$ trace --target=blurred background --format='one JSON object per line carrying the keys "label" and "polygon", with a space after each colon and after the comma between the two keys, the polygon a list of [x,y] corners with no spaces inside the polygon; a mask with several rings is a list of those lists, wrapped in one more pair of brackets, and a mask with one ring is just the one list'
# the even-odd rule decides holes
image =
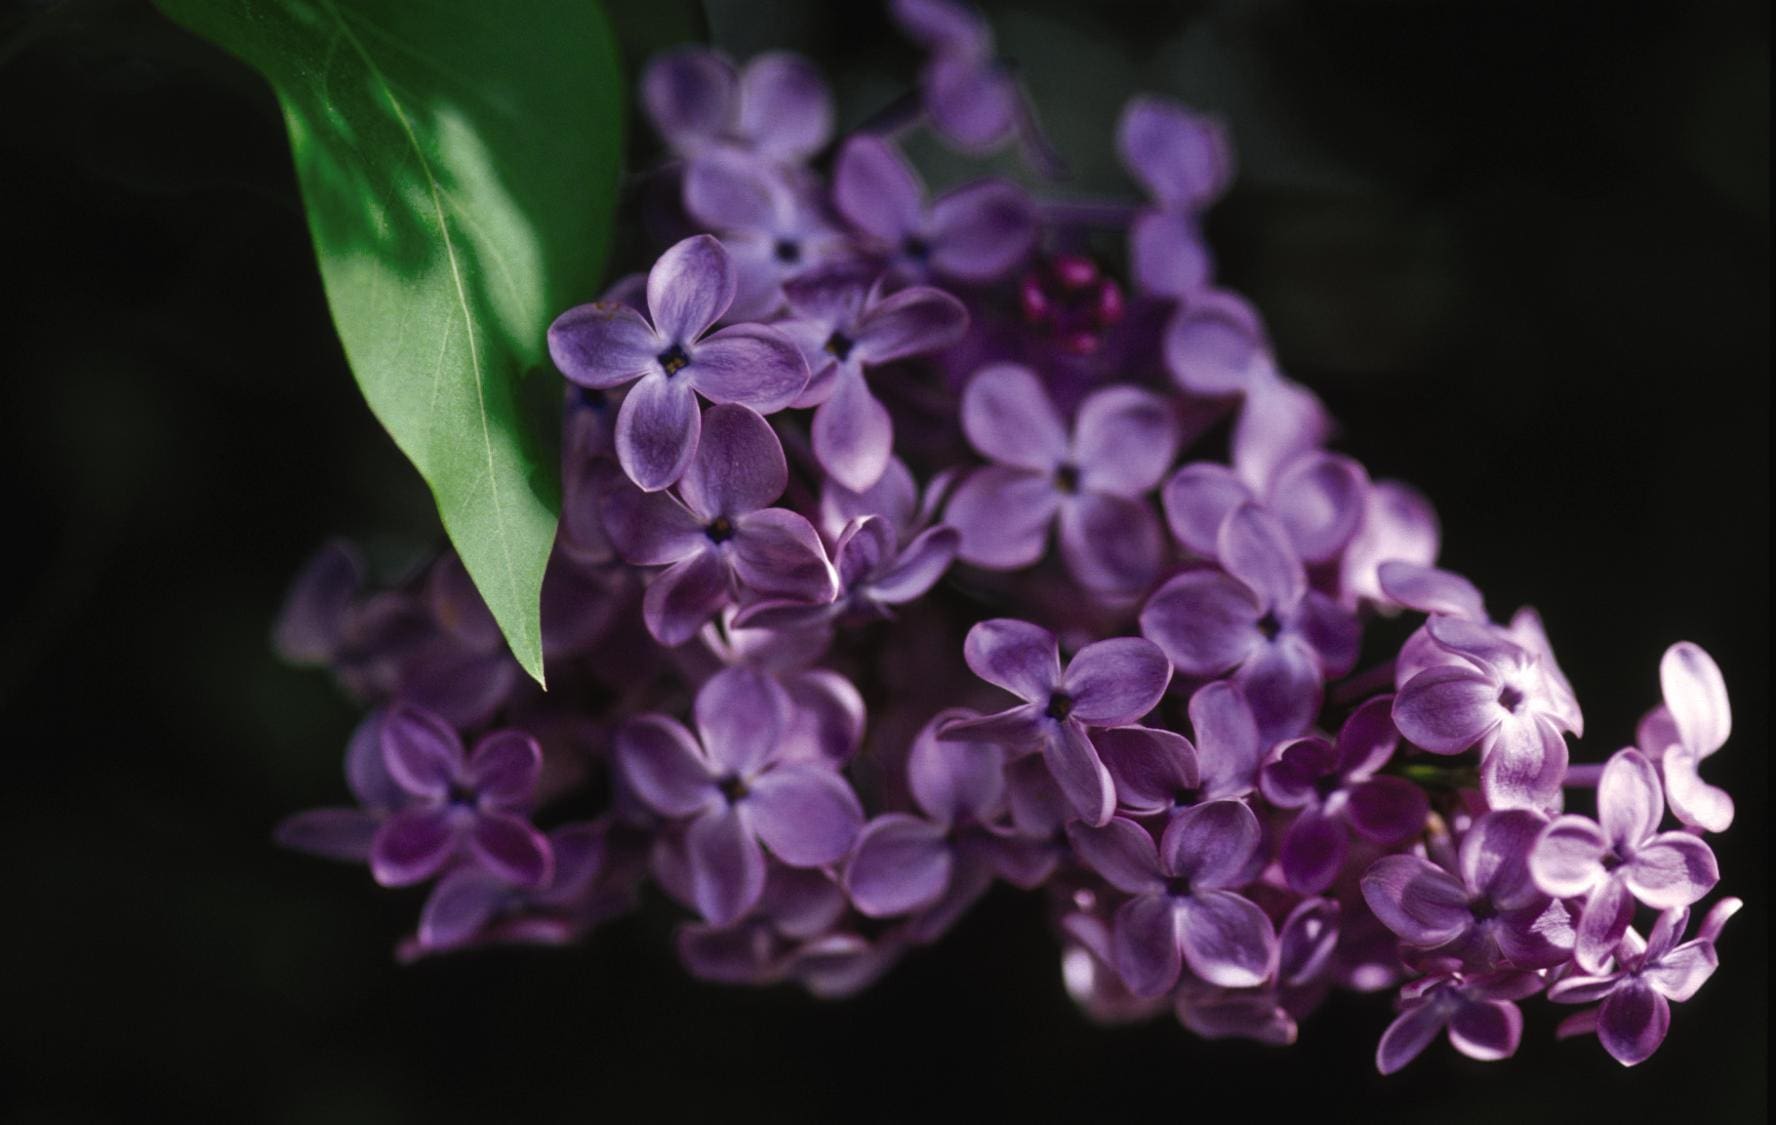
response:
{"label": "blurred background", "polygon": [[[1210,224],[1225,278],[1265,311],[1285,368],[1323,395],[1344,425],[1341,447],[1428,492],[1445,519],[1445,563],[1476,578],[1496,610],[1536,603],[1587,712],[1590,761],[1630,741],[1668,643],[1689,638],[1716,655],[1733,693],[1735,737],[1707,771],[1739,799],[1739,822],[1716,842],[1727,892],[1750,901],[1722,940],[1723,964],[1650,1063],[1624,1072],[1591,1042],[1554,1043],[1552,1007],[1532,1003],[1518,1058],[1480,1066],[1438,1045],[1400,1076],[1382,1081],[1370,1061],[1389,1012],[1379,996],[1330,1003],[1289,1050],[1193,1040],[1172,1022],[1100,1030],[1072,1009],[1037,898],[999,889],[940,946],[912,957],[871,992],[845,1004],[694,984],[674,964],[663,901],[566,951],[472,954],[399,969],[391,957],[421,898],[377,890],[364,872],[276,851],[269,830],[284,813],[341,799],[340,754],[356,714],[322,674],[281,667],[267,639],[287,578],[324,537],[344,532],[390,558],[413,557],[440,542],[428,495],[361,403],[330,326],[274,101],[253,75],[136,4],[102,0],[0,8],[0,266],[14,280],[0,312],[7,542],[0,709],[10,795],[0,822],[9,892],[0,1103],[8,1121],[425,1122],[723,1117],[783,1121],[914,1120],[976,1110],[1027,1121],[1222,1108],[1385,1121],[1763,1120],[1766,1112],[1769,404],[1769,5],[1369,0],[986,5],[1075,176],[1060,193],[1133,195],[1114,167],[1110,129],[1126,95],[1158,90],[1227,116],[1240,154],[1241,178]],[[790,45],[827,66],[848,124],[893,100],[918,63],[871,3],[710,3],[708,33],[738,55]],[[944,155],[914,146],[935,183],[965,174]]]}

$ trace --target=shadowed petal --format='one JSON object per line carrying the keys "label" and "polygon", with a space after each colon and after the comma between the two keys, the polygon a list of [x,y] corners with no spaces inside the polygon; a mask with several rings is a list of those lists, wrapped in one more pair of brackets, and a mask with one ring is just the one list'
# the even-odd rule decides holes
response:
{"label": "shadowed petal", "polygon": [[724,314],[733,300],[736,284],[735,272],[727,251],[715,237],[703,234],[684,239],[664,252],[649,272],[646,290],[648,308],[660,336],[669,344],[690,345]]}
{"label": "shadowed petal", "polygon": [[1283,839],[1279,859],[1289,887],[1301,894],[1316,894],[1328,888],[1339,873],[1347,851],[1347,839],[1344,826],[1335,819],[1314,808],[1304,809],[1291,825]]}
{"label": "shadowed petal", "polygon": [[1243,504],[1227,516],[1217,536],[1217,556],[1228,573],[1249,586],[1266,610],[1288,611],[1298,603],[1306,592],[1306,574],[1282,524],[1275,516],[1255,504]]}
{"label": "shadowed petal", "polygon": [[948,825],[964,818],[984,820],[1001,805],[1004,792],[1004,756],[998,745],[987,742],[945,741],[939,734],[951,717],[972,715],[967,711],[953,710],[940,713],[920,732],[908,757],[907,772],[909,787],[920,810],[937,823]]}
{"label": "shadowed petal", "polygon": [[1351,542],[1363,521],[1369,482],[1365,469],[1349,457],[1312,450],[1285,465],[1270,489],[1270,507],[1285,528],[1299,557],[1309,565],[1331,561]]}
{"label": "shadowed petal", "polygon": [[1445,1027],[1451,1015],[1449,1008],[1430,998],[1408,1006],[1385,1030],[1377,1048],[1376,1063],[1378,1071],[1385,1076],[1396,1073],[1419,1055]]}
{"label": "shadowed petal", "polygon": [[1170,208],[1200,209],[1219,197],[1232,178],[1233,151],[1222,125],[1212,118],[1192,112],[1173,100],[1152,95],[1132,98],[1123,109],[1117,125],[1115,143],[1121,162],[1155,200]]}
{"label": "shadowed petal", "polygon": [[702,422],[695,395],[686,381],[656,372],[648,374],[636,383],[619,408],[614,437],[618,459],[625,472],[638,487],[650,492],[662,490],[682,477],[697,449]]}
{"label": "shadowed petal", "polygon": [[1522,1028],[1522,1013],[1515,1004],[1507,1001],[1465,1002],[1455,1013],[1449,1024],[1449,1038],[1452,1046],[1468,1057],[1483,1061],[1494,1061],[1512,1056],[1520,1043]]}
{"label": "shadowed petal", "polygon": [[827,558],[817,531],[803,516],[785,509],[771,508],[748,513],[736,520],[732,561],[735,572],[744,585],[760,594],[799,600],[814,604],[830,602],[837,594],[836,575]]}
{"label": "shadowed petal", "polygon": [[1602,972],[1632,921],[1634,901],[1620,878],[1607,878],[1594,890],[1581,911],[1575,928],[1574,957],[1580,966],[1590,972]]}
{"label": "shadowed petal", "polygon": [[969,55],[955,52],[938,52],[920,78],[925,93],[924,104],[934,128],[950,142],[969,152],[985,152],[1003,141],[1015,127],[1018,109],[1017,87],[1009,77]]}
{"label": "shadowed petal", "polygon": [[1064,425],[1036,374],[1017,364],[1001,363],[983,368],[974,375],[963,394],[961,414],[963,428],[971,445],[983,456],[1000,464],[1045,473],[1058,467],[1068,455],[1068,440]]}
{"label": "shadowed petal", "polygon": [[1043,756],[1049,770],[1076,812],[1087,824],[1100,825],[1109,821],[1115,809],[1115,789],[1113,780],[1099,758],[1080,722],[1068,720],[1059,723],[1043,741]]}
{"label": "shadowed petal", "polygon": [[370,855],[371,872],[376,881],[385,886],[404,886],[424,881],[442,869],[456,852],[457,836],[449,809],[411,809],[398,812],[385,821],[373,838]]}
{"label": "shadowed petal", "polygon": [[709,922],[726,925],[744,915],[759,899],[765,882],[766,864],[764,854],[735,809],[730,807],[707,812],[691,823],[685,837],[686,856],[692,879],[692,892],[698,909]]}
{"label": "shadowed petal", "polygon": [[435,714],[415,707],[401,705],[390,712],[380,725],[380,739],[383,762],[389,774],[402,789],[415,796],[441,798],[465,770],[463,747],[455,731]]}
{"label": "shadowed petal", "polygon": [[547,331],[549,353],[557,368],[570,380],[581,385],[605,390],[637,379],[657,367],[657,357],[668,345],[638,311],[620,303],[599,302],[576,307],[558,316]]}
{"label": "shadowed petal", "polygon": [[743,405],[723,404],[713,406],[704,413],[700,443],[695,457],[680,482],[680,492],[689,508],[707,521],[721,515],[735,517],[765,507],[781,495],[788,482],[786,461],[777,435],[760,415]]}
{"label": "shadowed petal", "polygon": [[1462,840],[1458,855],[1458,869],[1470,890],[1490,897],[1501,910],[1522,907],[1542,897],[1529,873],[1528,858],[1546,824],[1544,818],[1532,811],[1517,809],[1491,812],[1476,820]]}
{"label": "shadowed petal", "polygon": [[606,493],[602,507],[605,529],[621,558],[632,565],[666,565],[680,561],[708,546],[705,530],[705,519],[689,509],[675,497],[663,492],[646,492],[618,480]]}
{"label": "shadowed petal", "polygon": [[685,643],[729,601],[729,586],[727,572],[718,554],[710,550],[699,552],[665,570],[648,587],[643,598],[643,616],[649,633],[662,644],[671,647]]}
{"label": "shadowed petal", "polygon": [[1429,809],[1428,797],[1420,788],[1404,778],[1377,777],[1350,788],[1347,814],[1352,828],[1375,843],[1391,846],[1409,839],[1424,830]]}
{"label": "shadowed petal", "polygon": [[957,298],[942,290],[927,286],[913,286],[893,293],[868,309],[858,327],[851,354],[864,366],[873,366],[908,357],[942,350],[957,342],[967,330],[969,319],[966,308]]}
{"label": "shadowed petal", "polygon": [[888,813],[871,821],[857,838],[856,849],[844,869],[844,885],[858,911],[869,917],[886,917],[913,912],[928,905],[942,895],[950,880],[952,861],[945,830],[922,819],[898,813]]}
{"label": "shadowed petal", "polygon": [[953,527],[941,525],[928,529],[915,538],[895,560],[892,567],[869,583],[870,594],[877,601],[893,604],[911,602],[924,594],[941,578],[956,556],[961,540],[960,533]]}
{"label": "shadowed petal", "polygon": [[1150,815],[1169,810],[1179,795],[1196,789],[1199,783],[1197,756],[1194,746],[1182,735],[1161,729],[1138,726],[1119,726],[1091,732],[1090,737],[1115,783],[1118,805],[1137,815]]}
{"label": "shadowed petal", "polygon": [[1258,728],[1261,743],[1267,745],[1306,733],[1320,709],[1323,694],[1320,667],[1312,651],[1298,636],[1284,635],[1272,643],[1260,644],[1236,674],[1236,680],[1244,693]]}
{"label": "shadowed petal", "polygon": [[490,733],[478,742],[467,764],[466,778],[485,806],[506,809],[521,808],[532,799],[543,760],[541,750],[535,739],[522,731],[504,730]]}
{"label": "shadowed petal", "polygon": [[686,817],[709,806],[719,796],[708,761],[689,732],[675,721],[661,715],[642,715],[623,725],[612,745],[617,766],[641,802],[657,813],[670,817]]}
{"label": "shadowed petal", "polygon": [[442,949],[460,945],[476,935],[492,917],[510,891],[509,885],[487,872],[477,868],[467,867],[452,872],[439,881],[424,905],[419,924],[419,939],[427,948]]}
{"label": "shadowed petal", "polygon": [[1250,791],[1255,784],[1264,746],[1260,741],[1257,725],[1243,693],[1236,684],[1221,681],[1205,685],[1194,693],[1189,702],[1188,712],[1195,735],[1203,791],[1210,797],[1236,796]]}
{"label": "shadowed petal", "polygon": [[1718,967],[1719,961],[1712,941],[1704,939],[1682,944],[1671,950],[1654,964],[1643,968],[1641,977],[1650,987],[1672,1001],[1683,1002],[1691,999]]}
{"label": "shadowed petal", "polygon": [[1162,491],[1162,503],[1169,527],[1180,544],[1200,555],[1214,557],[1217,547],[1219,530],[1228,515],[1242,504],[1254,500],[1250,490],[1226,467],[1215,462],[1197,461],[1184,466],[1168,479]]}
{"label": "shadowed petal", "polygon": [[374,838],[381,824],[381,817],[359,808],[319,808],[296,813],[279,822],[274,831],[274,839],[280,846],[323,858],[351,862],[364,862],[369,859]]}
{"label": "shadowed petal", "polygon": [[1440,946],[1466,931],[1472,923],[1465,890],[1455,877],[1415,855],[1386,856],[1370,866],[1360,881],[1364,899],[1379,920],[1408,944],[1424,948]]}
{"label": "shadowed petal", "polygon": [[553,858],[547,839],[525,820],[507,814],[484,811],[477,815],[474,828],[469,838],[470,849],[481,865],[500,877],[520,886],[539,887],[547,883],[553,874]]}
{"label": "shadowed petal", "polygon": [[1156,394],[1131,386],[1119,385],[1095,391],[1082,402],[1077,413],[1072,442],[1072,461],[1079,469],[1082,488],[1131,498],[1150,491],[1166,472],[1177,453],[1179,438],[1177,421],[1170,403]]}
{"label": "shadowed petal", "polygon": [[1472,746],[1496,726],[1504,713],[1498,702],[1499,687],[1492,678],[1476,669],[1452,665],[1425,670],[1408,681],[1395,699],[1391,713],[1400,733],[1414,744],[1433,753],[1456,754]]}
{"label": "shadowed petal", "polygon": [[999,278],[1021,262],[1031,248],[1036,235],[1035,210],[1029,198],[1019,187],[1006,181],[987,179],[964,185],[934,200],[931,215],[931,265],[939,273],[966,281],[983,282]]}
{"label": "shadowed petal", "polygon": [[782,861],[796,867],[813,867],[837,861],[849,851],[863,823],[863,811],[855,793],[841,776],[822,765],[784,765],[764,773],[753,781],[745,801],[751,825],[761,841]]}
{"label": "shadowed petal", "polygon": [[699,46],[687,46],[660,53],[650,60],[643,73],[640,88],[641,102],[651,122],[670,143],[714,137],[726,128],[736,97],[739,81],[732,65],[718,53]]}
{"label": "shadowed petal", "polygon": [[1070,575],[1087,589],[1114,594],[1134,594],[1145,590],[1158,574],[1164,553],[1163,538],[1158,521],[1147,502],[1106,493],[1086,492],[1060,504],[1060,547]]}
{"label": "shadowed petal", "polygon": [[[1148,210],[1139,214],[1130,227],[1129,245],[1130,273],[1140,292],[1193,302],[1212,280],[1215,262],[1194,215],[1178,211]],[[1220,344],[1196,338],[1180,340],[1176,347],[1181,360],[1172,370],[1194,371],[1203,365],[1201,350]],[[1186,387],[1197,393],[1215,395],[1216,391]],[[1244,360],[1255,364],[1262,361],[1248,353]]]}
{"label": "shadowed petal", "polygon": [[922,226],[924,189],[904,159],[879,137],[858,133],[843,145],[834,166],[832,188],[834,205],[849,223],[884,243],[897,244]]}
{"label": "shadowed petal", "polygon": [[1176,984],[1182,963],[1179,939],[1180,916],[1171,899],[1164,894],[1140,894],[1119,908],[1114,918],[1112,942],[1117,970],[1130,990],[1138,996],[1159,996]]}
{"label": "shadowed petal", "polygon": [[831,134],[833,111],[829,92],[817,69],[804,59],[788,51],[774,51],[752,57],[740,75],[738,132],[752,140],[759,151],[787,160],[798,160],[816,153]]}
{"label": "shadowed petal", "polygon": [[[1163,345],[1166,364],[1176,384],[1189,393],[1214,398],[1228,397],[1250,390],[1275,377],[1275,367],[1255,312],[1245,302],[1229,293],[1198,294],[1168,322]],[[1138,220],[1134,238],[1137,254],[1146,242],[1155,249],[1200,246],[1193,222],[1184,216],[1150,215]],[[1174,262],[1156,263],[1157,269],[1147,270],[1137,261],[1134,272],[1151,291],[1176,295],[1191,288],[1188,277],[1196,269],[1187,267],[1184,291],[1166,281],[1176,278],[1180,267]],[[1206,252],[1198,250],[1195,255],[1206,273]],[[1157,288],[1149,279],[1161,282]]]}
{"label": "shadowed petal", "polygon": [[694,705],[695,720],[708,759],[716,769],[747,776],[779,754],[781,728],[790,705],[775,681],[766,674],[743,665],[724,669],[709,679],[698,692]]}
{"label": "shadowed petal", "polygon": [[1206,802],[1184,810],[1170,820],[1160,841],[1159,852],[1163,868],[1173,876],[1186,879],[1198,891],[1232,886],[1242,879],[1246,868],[1259,844],[1262,833],[1255,815],[1241,800],[1221,799]]}
{"label": "shadowed petal", "polygon": [[1157,893],[1165,887],[1153,838],[1143,828],[1127,818],[1115,817],[1099,828],[1076,823],[1068,826],[1068,835],[1079,858],[1118,889],[1131,894]]}
{"label": "shadowed petal", "polygon": [[981,741],[1001,746],[1015,754],[1040,749],[1051,722],[1045,715],[1041,704],[1026,704],[984,717],[959,719],[943,724],[939,734],[940,741]]}
{"label": "shadowed petal", "polygon": [[992,465],[971,473],[956,490],[947,507],[944,520],[960,532],[959,557],[972,564],[995,570],[1019,569],[1040,560],[1061,498],[1048,476],[1006,466]]}
{"label": "shadowed petal", "polygon": [[1486,618],[1482,593],[1469,581],[1460,575],[1428,565],[1398,560],[1382,562],[1376,570],[1380,590],[1388,599],[1403,606],[1429,614],[1464,618],[1483,622]]}
{"label": "shadowed petal", "polygon": [[1179,922],[1178,931],[1183,957],[1195,974],[1209,983],[1229,988],[1253,987],[1266,982],[1275,967],[1276,941],[1273,925],[1261,909],[1248,900],[1227,890],[1199,891],[1178,902]]}

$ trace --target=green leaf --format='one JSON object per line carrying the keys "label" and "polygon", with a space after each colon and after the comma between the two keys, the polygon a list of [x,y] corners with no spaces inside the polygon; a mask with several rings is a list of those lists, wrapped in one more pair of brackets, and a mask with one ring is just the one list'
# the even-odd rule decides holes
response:
{"label": "green leaf", "polygon": [[[596,0],[533,0],[518,6],[481,0],[156,0],[169,17],[242,57],[270,81],[282,106],[332,317],[357,380],[374,412],[431,487],[447,532],[522,666],[541,683],[540,587],[558,516],[558,469],[522,420],[517,382],[534,368],[546,368],[545,329],[556,313],[594,296],[607,246],[623,142],[622,78],[612,33]],[[329,452],[317,447],[293,455],[320,459]]]}

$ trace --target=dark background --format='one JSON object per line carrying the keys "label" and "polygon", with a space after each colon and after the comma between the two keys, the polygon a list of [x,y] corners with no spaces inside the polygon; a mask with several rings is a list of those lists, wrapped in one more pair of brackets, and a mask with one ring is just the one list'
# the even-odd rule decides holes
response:
{"label": "dark background", "polygon": [[[1324,395],[1347,428],[1343,444],[1377,471],[1420,483],[1445,518],[1445,561],[1480,581],[1494,610],[1538,604],[1586,710],[1590,761],[1629,741],[1669,642],[1691,638],[1717,656],[1734,697],[1735,738],[1707,771],[1738,798],[1739,822],[1717,844],[1726,891],[1750,900],[1723,940],[1723,969],[1676,1017],[1667,1046],[1645,1066],[1624,1072],[1591,1042],[1553,1043],[1554,1009],[1534,1002],[1518,1058],[1483,1067],[1438,1044],[1401,1076],[1381,1081],[1370,1062],[1386,1001],[1355,997],[1320,1011],[1291,1050],[1195,1041],[1170,1021],[1105,1031],[1073,1012],[1036,899],[999,890],[940,947],[913,957],[866,997],[840,1004],[691,983],[673,962],[663,904],[604,928],[582,949],[465,956],[400,970],[390,954],[419,897],[378,891],[362,872],[277,852],[267,834],[281,814],[342,798],[337,759],[355,714],[322,675],[279,666],[266,634],[289,574],[323,537],[343,531],[398,557],[438,541],[426,493],[359,401],[327,317],[274,104],[250,74],[131,3],[0,7],[0,267],[13,283],[1,307],[8,597],[0,670],[7,961],[0,986],[8,1120],[438,1121],[735,1118],[838,1121],[981,1110],[1025,1119],[1094,1118],[1139,1107],[1183,1118],[1223,1101],[1252,1113],[1449,1121],[1763,1120],[1766,1102],[1768,640],[1768,10],[1765,4],[1269,2],[1234,5],[998,5],[992,10],[1083,190],[1105,179],[1115,104],[1139,88],[1169,91],[1230,116],[1243,176],[1211,223],[1226,278],[1265,310],[1286,368]],[[741,54],[779,42],[809,50],[835,74],[849,122],[886,100],[915,61],[871,5],[718,4],[713,32]]]}

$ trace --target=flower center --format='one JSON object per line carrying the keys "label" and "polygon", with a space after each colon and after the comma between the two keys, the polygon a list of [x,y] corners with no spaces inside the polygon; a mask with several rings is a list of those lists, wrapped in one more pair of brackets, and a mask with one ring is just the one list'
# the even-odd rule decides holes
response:
{"label": "flower center", "polygon": [[902,251],[908,257],[919,262],[923,262],[929,258],[931,251],[930,245],[924,238],[914,235],[908,235],[902,243]]}
{"label": "flower center", "polygon": [[449,806],[473,810],[478,807],[479,799],[478,795],[473,789],[456,782],[452,782],[447,791],[446,799]]}
{"label": "flower center", "polygon": [[1054,483],[1057,490],[1066,495],[1073,495],[1077,493],[1080,485],[1080,472],[1077,466],[1069,463],[1064,463],[1057,468],[1054,475]]}
{"label": "flower center", "polygon": [[1045,712],[1047,716],[1058,721],[1067,719],[1071,713],[1074,706],[1074,701],[1072,697],[1062,692],[1055,692],[1051,696]]}
{"label": "flower center", "polygon": [[1180,788],[1173,793],[1172,804],[1175,809],[1187,808],[1197,803],[1200,792],[1199,788]]}
{"label": "flower center", "polygon": [[1273,640],[1281,633],[1282,625],[1274,612],[1268,612],[1257,621],[1257,628],[1266,640]]}
{"label": "flower center", "polygon": [[718,516],[707,525],[705,531],[707,537],[712,543],[720,544],[734,538],[735,528],[732,522],[726,515]]}
{"label": "flower center", "polygon": [[842,332],[835,331],[824,346],[824,350],[841,362],[845,361],[855,345],[854,341]]}
{"label": "flower center", "polygon": [[799,263],[801,256],[801,251],[798,243],[792,240],[782,239],[776,242],[774,248],[774,257],[780,263],[787,265],[793,265]]}
{"label": "flower center", "polygon": [[749,791],[745,781],[738,775],[728,775],[717,782],[718,789],[726,800],[732,803],[744,798]]}
{"label": "flower center", "polygon": [[1498,698],[1499,705],[1508,711],[1514,713],[1518,712],[1526,700],[1524,693],[1516,687],[1506,684],[1500,691]]}
{"label": "flower center", "polygon": [[1476,921],[1483,922],[1496,918],[1498,912],[1497,908],[1490,898],[1483,897],[1472,901],[1470,905],[1470,911]]}
{"label": "flower center", "polygon": [[666,374],[672,376],[676,374],[690,363],[690,358],[681,345],[675,343],[657,356],[657,360]]}
{"label": "flower center", "polygon": [[1193,890],[1189,878],[1181,876],[1175,876],[1166,880],[1167,893],[1173,897],[1183,898],[1192,896]]}

